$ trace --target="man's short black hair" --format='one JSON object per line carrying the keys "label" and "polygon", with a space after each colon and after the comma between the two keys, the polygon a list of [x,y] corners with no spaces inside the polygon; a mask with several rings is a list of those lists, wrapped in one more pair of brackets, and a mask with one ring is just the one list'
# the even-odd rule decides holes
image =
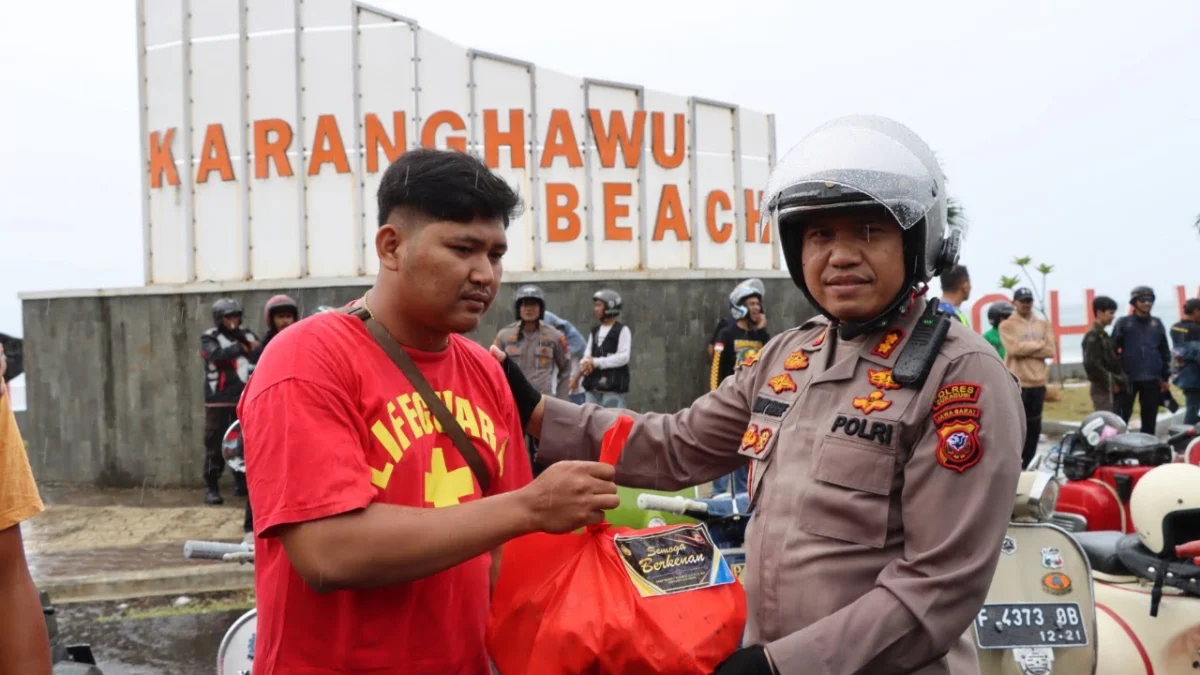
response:
{"label": "man's short black hair", "polygon": [[1096,296],[1092,302],[1092,308],[1094,313],[1098,313],[1111,310],[1114,311],[1118,309],[1118,306],[1115,300],[1107,296]]}
{"label": "man's short black hair", "polygon": [[961,288],[963,284],[969,281],[969,275],[966,267],[961,265],[957,265],[941,274],[939,278],[943,292],[948,291],[956,291]]}
{"label": "man's short black hair", "polygon": [[408,208],[438,220],[469,223],[477,218],[488,220],[500,218],[505,226],[520,213],[520,198],[504,179],[492,171],[478,157],[458,151],[420,148],[406,151],[387,168],[381,180],[377,194],[379,227],[385,225],[396,208]]}
{"label": "man's short black hair", "polygon": [[1200,309],[1200,298],[1192,298],[1185,301],[1183,308],[1183,314],[1186,315],[1190,314]]}

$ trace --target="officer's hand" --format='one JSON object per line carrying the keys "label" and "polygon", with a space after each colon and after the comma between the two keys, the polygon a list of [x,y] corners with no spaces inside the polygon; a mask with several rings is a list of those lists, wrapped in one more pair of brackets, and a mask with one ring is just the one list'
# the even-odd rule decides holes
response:
{"label": "officer's hand", "polygon": [[493,345],[490,349],[490,353],[501,365],[518,409],[519,416],[524,430],[528,430],[530,419],[542,400],[542,394],[535,389],[528,381],[519,367],[512,360],[508,359],[504,351]]}
{"label": "officer's hand", "polygon": [[1165,381],[1160,384],[1160,388],[1162,393],[1167,393],[1169,390],[1169,383]]}
{"label": "officer's hand", "polygon": [[719,665],[712,675],[778,675],[764,647],[760,645],[756,645],[740,649]]}
{"label": "officer's hand", "polygon": [[615,470],[613,466],[605,463],[581,461],[562,461],[550,465],[531,483],[519,491],[530,517],[533,529],[554,534],[568,533],[584,526],[599,523],[604,519],[604,511],[617,508],[620,503],[616,485],[613,481]]}

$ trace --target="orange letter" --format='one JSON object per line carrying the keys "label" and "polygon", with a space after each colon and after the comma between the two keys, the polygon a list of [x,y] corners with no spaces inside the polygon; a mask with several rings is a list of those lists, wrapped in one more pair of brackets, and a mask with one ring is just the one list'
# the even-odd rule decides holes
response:
{"label": "orange letter", "polygon": [[653,132],[653,154],[656,162],[662,167],[668,169],[679,167],[682,163],[685,157],[687,147],[685,138],[686,128],[685,116],[678,113],[674,115],[675,129],[674,137],[675,143],[673,154],[667,156],[665,148],[665,117],[663,112],[654,112],[652,116]]}
{"label": "orange letter", "polygon": [[713,190],[706,197],[706,220],[708,232],[715,243],[723,243],[729,240],[734,226],[728,222],[718,226],[716,212],[719,204],[721,210],[727,211],[732,208],[729,197],[723,190]]}
{"label": "orange letter", "polygon": [[509,131],[501,132],[498,128],[498,111],[493,109],[484,110],[484,136],[485,158],[487,165],[491,168],[499,168],[499,145],[507,145],[510,149],[512,169],[526,167],[525,154],[524,111],[520,109],[509,109]]}
{"label": "orange letter", "polygon": [[206,183],[209,175],[212,171],[219,171],[222,181],[229,181],[234,180],[234,172],[230,160],[223,128],[220,124],[214,123],[208,125],[202,147],[201,156],[197,172],[197,183]]}
{"label": "orange letter", "polygon": [[332,163],[338,173],[348,173],[350,170],[343,142],[338,129],[335,116],[330,113],[318,116],[308,175],[318,175],[323,164]]}
{"label": "orange letter", "polygon": [[616,202],[617,197],[627,197],[632,195],[632,185],[628,183],[603,183],[604,199],[605,227],[605,239],[611,241],[632,241],[632,230],[630,226],[621,226],[617,224],[617,217],[628,217],[630,207],[626,204],[620,204]]}
{"label": "orange letter", "polygon": [[568,111],[564,109],[554,109],[551,114],[542,158],[540,164],[540,168],[549,168],[556,157],[562,156],[567,158],[568,166],[574,168],[582,167],[583,163]]}
{"label": "orange letter", "polygon": [[379,170],[378,151],[382,148],[387,158],[388,163],[394,162],[404,151],[407,145],[406,134],[406,120],[404,111],[394,111],[393,116],[393,131],[395,138],[394,144],[389,138],[378,117],[373,113],[368,113],[365,118],[366,168],[368,173],[374,173]]}
{"label": "orange letter", "polygon": [[[755,193],[753,189],[746,189],[744,192],[744,199],[746,211],[746,241],[753,244],[756,240],[756,234],[761,216],[758,206],[758,202],[755,197]],[[763,224],[761,243],[770,243],[770,222]],[[762,198],[762,191],[758,191],[758,199]]]}
{"label": "orange letter", "polygon": [[623,112],[619,110],[611,110],[609,117],[610,121],[608,131],[605,131],[602,117],[599,109],[589,109],[589,116],[598,153],[603,167],[614,167],[616,160],[616,145],[620,144],[626,168],[636,168],[639,164],[642,148],[645,111],[635,111],[632,135],[626,126]]}
{"label": "orange letter", "polygon": [[[427,148],[436,148],[436,134],[438,127],[444,124],[449,126],[454,131],[464,131],[466,126],[461,117],[453,111],[443,110],[434,113],[427,119],[422,131],[422,145]],[[462,152],[467,152],[467,143],[465,137],[459,136],[449,136],[447,140],[447,147]]]}
{"label": "orange letter", "polygon": [[975,300],[971,312],[971,317],[973,329],[978,333],[983,333],[984,322],[982,315],[983,310],[992,303],[1001,301],[1010,302],[1010,298],[1002,294],[988,294]]}
{"label": "orange letter", "polygon": [[[268,160],[274,159],[276,170],[279,176],[292,176],[293,172],[286,154],[292,139],[292,130],[289,124],[281,119],[275,118],[255,121],[254,125],[255,165],[255,178],[269,178]],[[276,133],[275,141],[268,141],[268,134],[272,132]]]}
{"label": "orange letter", "polygon": [[689,241],[690,237],[687,229],[687,225],[679,192],[677,186],[672,184],[665,184],[662,189],[653,238],[656,242],[662,240],[666,231],[670,230],[674,232],[678,241]]}
{"label": "orange letter", "polygon": [[[580,200],[578,190],[572,183],[546,183],[547,242],[569,242],[578,238],[581,231],[581,221],[579,216],[576,212]],[[566,226],[560,226],[559,221],[563,219],[567,221]],[[565,197],[565,203],[559,199]]]}
{"label": "orange letter", "polygon": [[162,185],[163,172],[165,172],[168,184],[175,187],[180,183],[171,148],[175,131],[175,128],[170,128],[160,137],[159,131],[151,132],[149,146],[149,169],[151,186],[159,189]]}

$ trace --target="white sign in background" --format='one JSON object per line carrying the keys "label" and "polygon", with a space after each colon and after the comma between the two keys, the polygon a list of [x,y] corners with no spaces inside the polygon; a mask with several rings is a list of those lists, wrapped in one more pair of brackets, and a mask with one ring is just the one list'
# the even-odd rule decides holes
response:
{"label": "white sign in background", "polygon": [[139,0],[139,21],[146,275],[149,284],[357,277],[375,273],[376,192],[383,169],[403,150],[422,146],[465,150],[479,155],[522,194],[526,212],[510,225],[507,271],[661,270],[779,270],[781,262],[774,233],[758,219],[759,198],[775,158],[773,116],[724,103],[657,92],[638,86],[574,77],[517,60],[467,49],[421,28],[416,22],[351,0]]}

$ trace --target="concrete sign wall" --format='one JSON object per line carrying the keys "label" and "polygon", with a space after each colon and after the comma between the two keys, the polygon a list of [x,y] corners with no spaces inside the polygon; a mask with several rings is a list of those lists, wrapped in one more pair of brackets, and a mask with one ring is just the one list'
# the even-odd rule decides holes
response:
{"label": "concrete sign wall", "polygon": [[527,210],[510,228],[506,269],[515,272],[703,269],[722,270],[779,270],[780,258],[774,233],[759,221],[757,206],[775,155],[773,116],[724,103],[647,90],[639,86],[579,78],[509,58],[467,49],[419,27],[416,21],[348,0],[140,0],[138,4],[146,280],[149,284],[357,277],[374,274],[375,191],[385,166],[408,147],[439,147],[476,153],[520,191]]}

